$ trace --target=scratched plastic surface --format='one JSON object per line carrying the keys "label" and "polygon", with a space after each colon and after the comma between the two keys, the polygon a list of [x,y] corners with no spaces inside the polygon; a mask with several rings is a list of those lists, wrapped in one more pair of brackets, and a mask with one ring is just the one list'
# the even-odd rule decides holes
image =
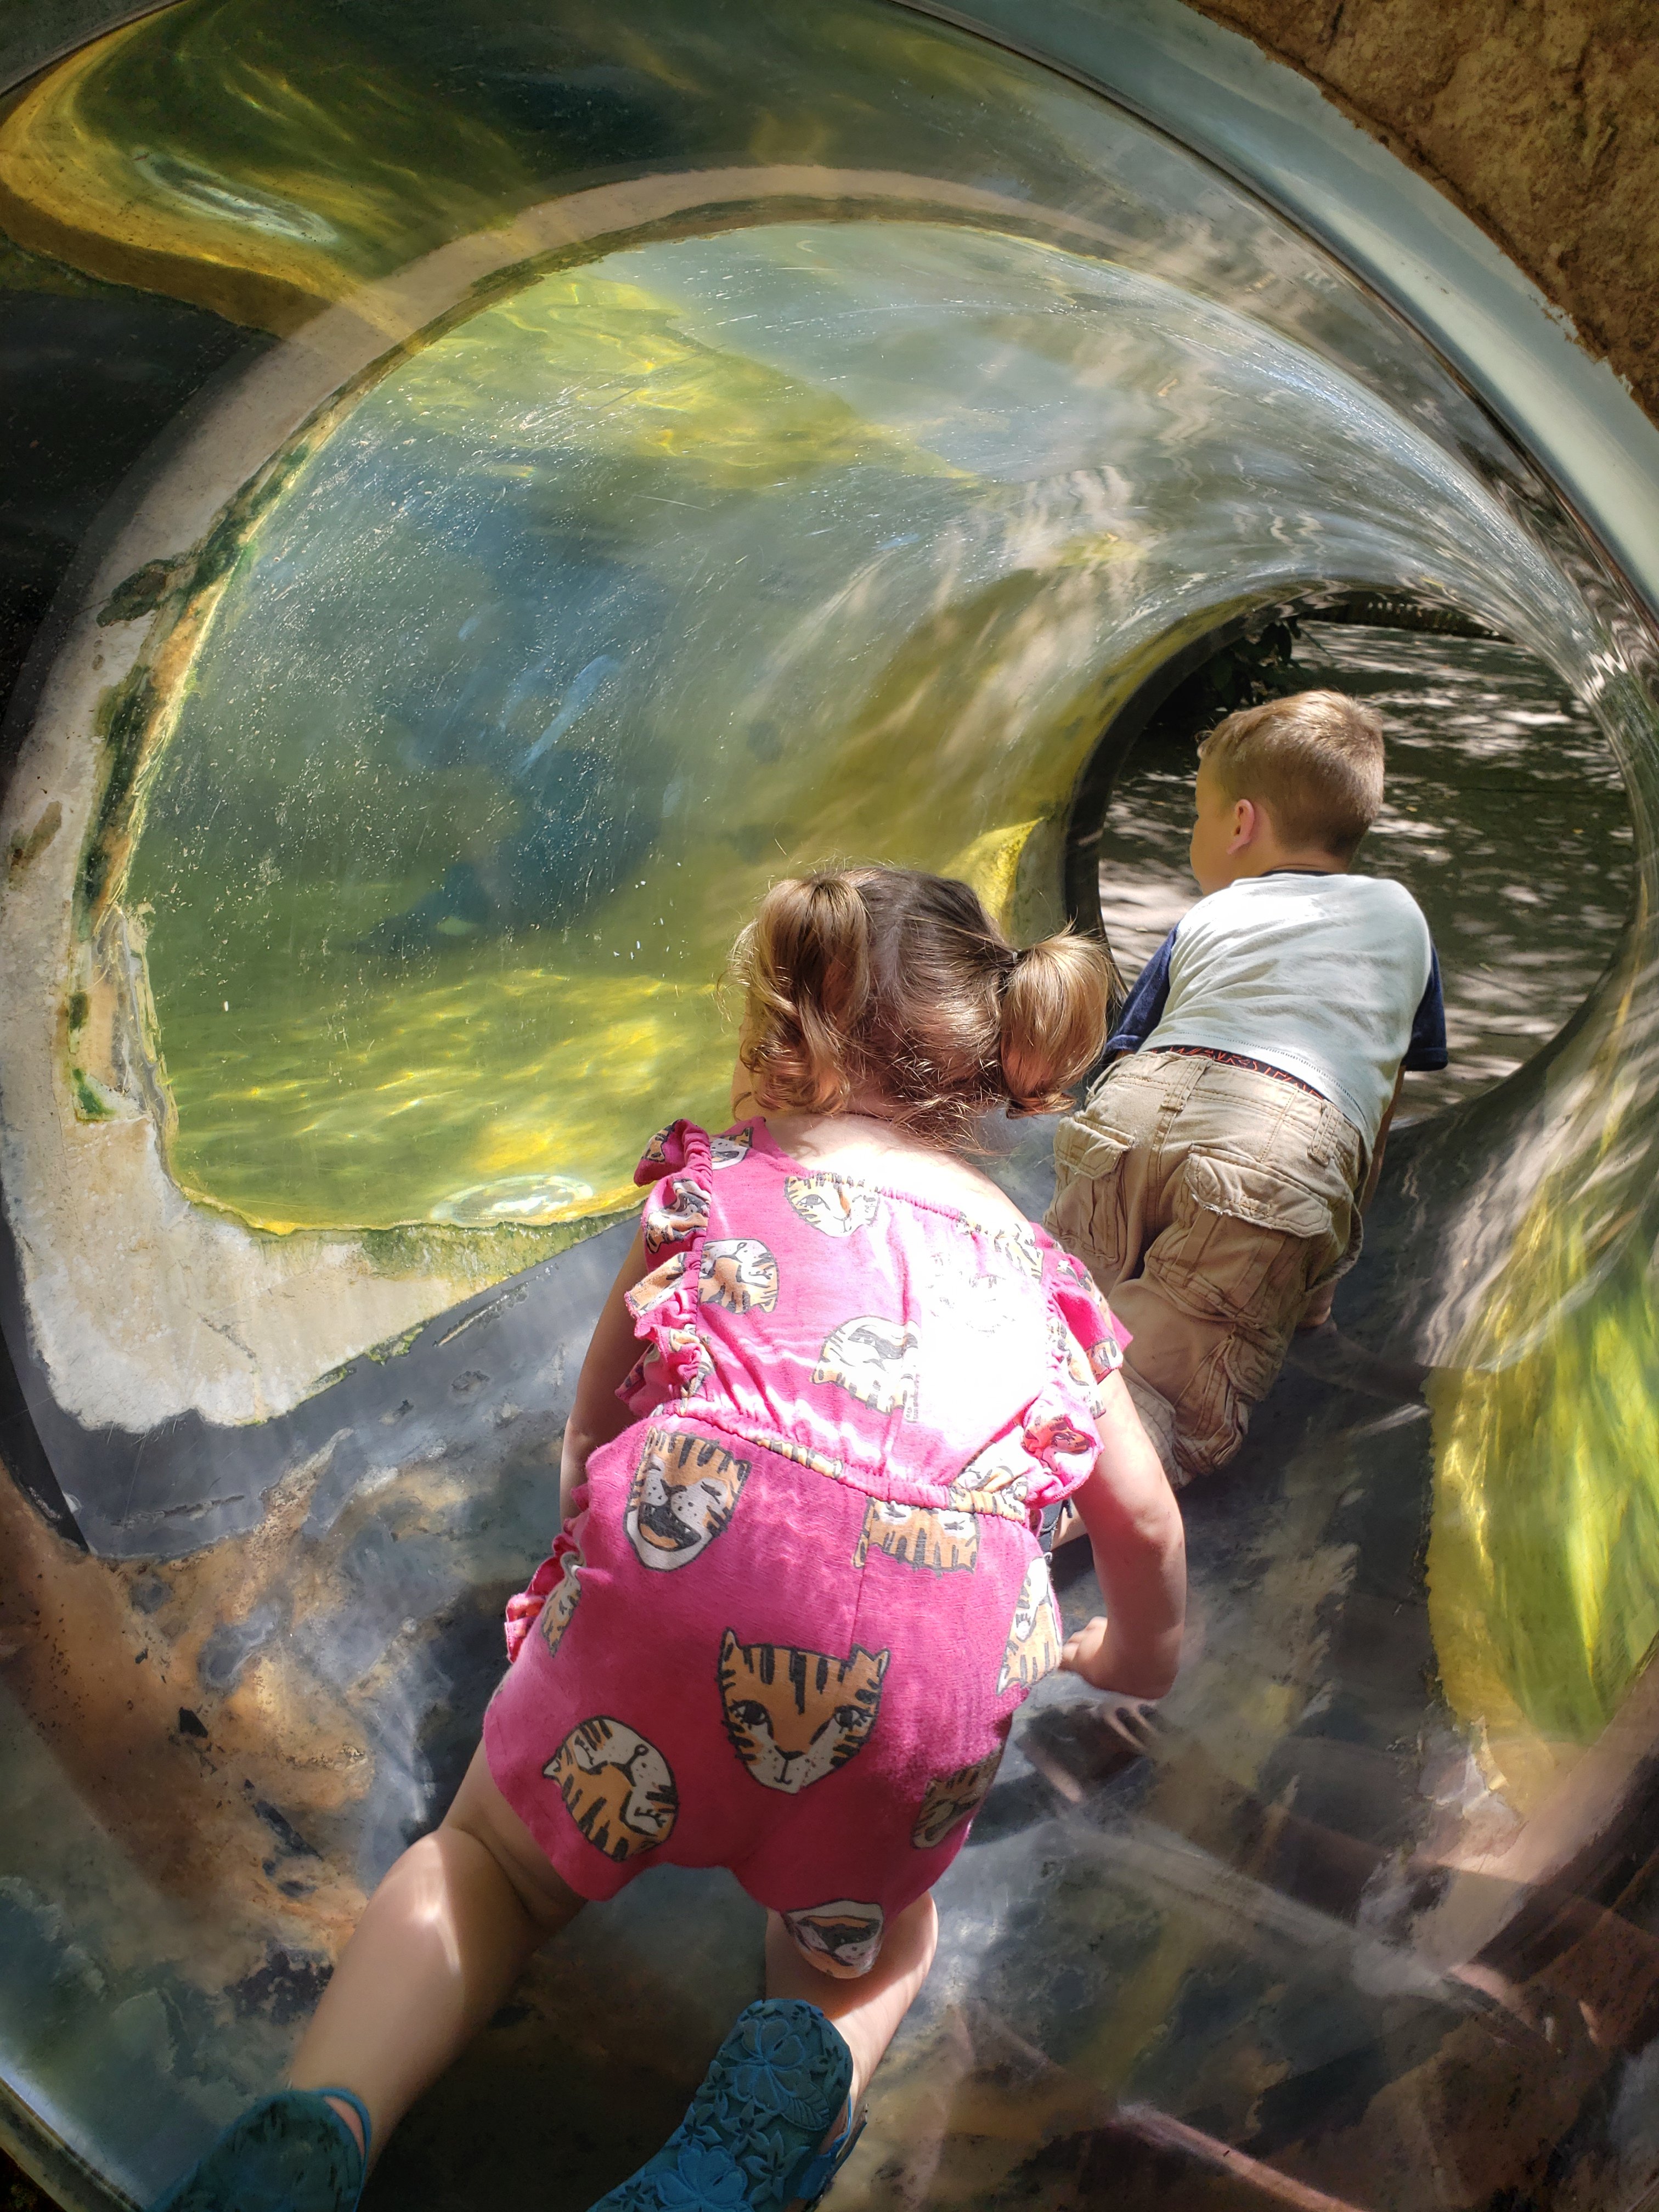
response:
{"label": "scratched plastic surface", "polygon": [[[0,1413],[6,1576],[0,1641],[0,2060],[15,2136],[85,2205],[143,2200],[280,2068],[369,1884],[453,1790],[500,1662],[499,1608],[547,1545],[556,1444],[640,1142],[671,1111],[714,1112],[732,1044],[714,989],[730,933],[771,876],[831,854],[864,851],[967,873],[1019,933],[1060,918],[1079,780],[1153,670],[1255,607],[1391,587],[1462,608],[1578,702],[1447,738],[1474,764],[1419,769],[1474,838],[1522,801],[1551,813],[1547,880],[1481,858],[1505,927],[1450,932],[1447,963],[1530,959],[1511,890],[1547,901],[1552,947],[1582,912],[1609,959],[1559,957],[1583,1005],[1399,1139],[1340,1319],[1351,1350],[1286,1373],[1227,1478],[1187,1496],[1195,1616],[1190,1664],[1158,1713],[1101,1710],[1059,1677],[1040,1688],[942,1899],[945,1945],[834,2201],[849,2207],[1306,2206],[1356,2212],[1626,2211],[1659,2172],[1649,1648],[1659,1629],[1659,1437],[1655,1437],[1652,637],[1562,503],[1407,330],[1268,210],[1099,97],[941,24],[884,4],[402,7],[186,0],[52,63],[0,117],[1,275],[17,652],[68,574],[15,706],[7,806],[4,1326],[18,1387]],[[392,2143],[366,2201],[428,2212],[530,2194],[575,2212],[659,2142],[759,1969],[760,1917],[726,1877],[664,1872],[578,1924]],[[283,1370],[179,1255],[311,1253],[324,1316],[396,1312]],[[249,469],[122,576],[95,565],[143,500],[200,477],[238,408]],[[997,1171],[1040,1212],[1047,1130],[1005,1143]],[[410,1304],[434,1252],[468,1293]],[[1076,1564],[1061,1572],[1068,1620],[1097,1598]]]}

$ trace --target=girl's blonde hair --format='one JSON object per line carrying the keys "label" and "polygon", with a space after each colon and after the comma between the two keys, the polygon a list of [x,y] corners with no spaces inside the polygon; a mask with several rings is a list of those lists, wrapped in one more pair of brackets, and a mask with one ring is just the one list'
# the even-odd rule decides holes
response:
{"label": "girl's blonde hair", "polygon": [[1103,1044],[1122,987],[1105,945],[1065,932],[1022,951],[1012,945],[966,883],[890,866],[861,866],[785,880],[773,886],[734,947],[731,967],[746,997],[740,1055],[763,1110],[835,1113],[866,1091],[891,1103],[895,1122],[933,1142],[970,1144],[975,1118],[995,1107],[1014,1115],[1065,1110],[1067,1088],[1089,1067]]}

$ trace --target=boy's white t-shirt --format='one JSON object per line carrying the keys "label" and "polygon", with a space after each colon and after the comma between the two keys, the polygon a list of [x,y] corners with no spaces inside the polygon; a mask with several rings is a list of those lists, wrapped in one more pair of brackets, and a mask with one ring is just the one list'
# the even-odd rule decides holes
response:
{"label": "boy's white t-shirt", "polygon": [[1437,964],[1428,926],[1411,895],[1395,882],[1376,877],[1287,870],[1242,879],[1200,900],[1176,927],[1138,981],[1106,1049],[1113,1052],[1185,1045],[1235,1053],[1295,1075],[1331,1101],[1372,1146],[1402,1065],[1430,1068],[1447,1064]]}

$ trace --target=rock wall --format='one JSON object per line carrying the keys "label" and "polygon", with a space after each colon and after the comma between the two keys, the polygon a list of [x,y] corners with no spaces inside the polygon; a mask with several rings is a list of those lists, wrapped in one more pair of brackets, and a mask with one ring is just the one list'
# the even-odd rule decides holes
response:
{"label": "rock wall", "polygon": [[1482,228],[1570,318],[1588,349],[1608,361],[1655,421],[1659,411],[1659,21],[1651,0],[1192,0],[1196,7],[1305,74],[1358,123],[1431,180]]}

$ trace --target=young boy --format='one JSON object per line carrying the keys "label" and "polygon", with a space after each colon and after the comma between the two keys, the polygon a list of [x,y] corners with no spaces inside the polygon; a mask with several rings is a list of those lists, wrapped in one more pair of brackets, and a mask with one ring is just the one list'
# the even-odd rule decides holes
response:
{"label": "young boy", "polygon": [[1336,1279],[1353,1264],[1405,1069],[1443,1068],[1447,1060],[1438,963],[1423,914],[1398,884],[1347,872],[1382,802],[1384,743],[1377,715],[1340,693],[1312,690],[1227,716],[1200,746],[1190,861],[1202,896],[1146,966],[1105,1048],[1114,1058],[1081,1112],[1060,1124],[1050,1231],[1089,1270],[1133,1337],[1123,1372],[1144,1423],[1176,1485],[1224,1465],[1243,1442],[1251,1410],[1274,1381],[1295,1332],[1328,1321]]}

